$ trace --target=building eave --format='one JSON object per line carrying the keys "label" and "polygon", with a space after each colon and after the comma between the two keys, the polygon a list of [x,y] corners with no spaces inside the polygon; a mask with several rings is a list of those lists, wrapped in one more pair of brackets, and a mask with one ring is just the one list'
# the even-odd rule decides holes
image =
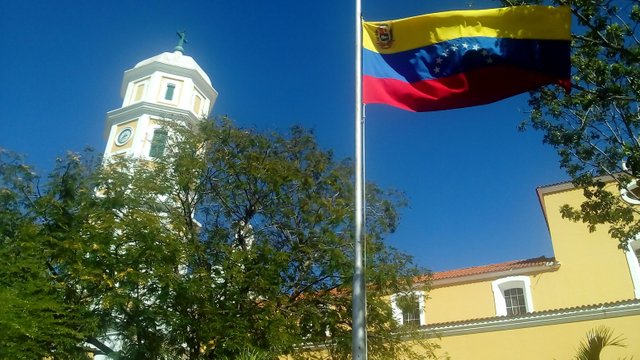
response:
{"label": "building eave", "polygon": [[110,111],[106,115],[104,134],[105,139],[108,138],[111,128],[115,124],[134,119],[146,114],[164,119],[182,119],[187,120],[191,123],[194,124],[203,119],[201,119],[196,117],[192,112],[169,106],[145,102],[140,102],[129,106]]}
{"label": "building eave", "polygon": [[620,317],[640,315],[640,300],[634,299],[610,303],[606,303],[570,308],[535,312],[513,317],[504,316],[428,325],[418,329],[426,336],[438,336],[443,337],[488,332],[543,326]]}
{"label": "building eave", "polygon": [[430,284],[432,288],[444,287],[446,286],[482,281],[493,280],[509,276],[528,275],[533,275],[546,272],[556,271],[560,266],[559,262],[555,261],[548,264],[539,265],[534,267],[518,268],[507,270],[484,273],[464,276],[442,279],[432,280]]}
{"label": "building eave", "polygon": [[[530,313],[518,316],[504,316],[435,324],[423,326],[416,330],[423,336],[431,338],[438,338],[452,336],[482,333],[561,324],[621,317],[640,315],[640,299],[634,299],[615,302],[590,305],[577,307],[544,311]],[[322,343],[310,343],[302,344],[297,348],[307,351],[315,351],[325,349],[335,344],[330,339]]]}
{"label": "building eave", "polygon": [[428,283],[433,288],[441,287],[458,284],[498,279],[510,276],[527,275],[533,275],[545,272],[555,271],[560,268],[560,264],[554,257],[548,257],[542,256],[535,258],[509,261],[501,263],[483,265],[460,269],[456,269],[438,272],[432,274],[419,277],[415,279],[416,284]]}

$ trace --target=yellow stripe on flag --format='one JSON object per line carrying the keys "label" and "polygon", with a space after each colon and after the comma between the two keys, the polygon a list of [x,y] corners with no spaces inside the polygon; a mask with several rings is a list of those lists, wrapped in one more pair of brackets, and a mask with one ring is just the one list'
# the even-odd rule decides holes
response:
{"label": "yellow stripe on flag", "polygon": [[[518,6],[494,9],[453,11],[429,14],[383,22],[363,22],[363,48],[383,54],[400,52],[422,47],[449,40],[466,37],[486,37],[524,39],[557,40],[569,40],[571,35],[569,7],[528,6]],[[384,49],[376,46],[376,29],[379,24],[391,24],[393,39],[391,47]]]}

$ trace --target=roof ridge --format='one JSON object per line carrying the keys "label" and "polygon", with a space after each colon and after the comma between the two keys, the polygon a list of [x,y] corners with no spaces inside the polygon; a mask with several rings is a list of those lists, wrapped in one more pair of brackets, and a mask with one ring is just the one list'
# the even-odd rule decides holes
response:
{"label": "roof ridge", "polygon": [[556,262],[555,257],[546,257],[545,255],[534,258],[514,260],[497,263],[468,267],[435,272],[432,272],[431,279],[439,279],[457,277],[502,271],[518,268],[523,268],[536,266],[551,262]]}

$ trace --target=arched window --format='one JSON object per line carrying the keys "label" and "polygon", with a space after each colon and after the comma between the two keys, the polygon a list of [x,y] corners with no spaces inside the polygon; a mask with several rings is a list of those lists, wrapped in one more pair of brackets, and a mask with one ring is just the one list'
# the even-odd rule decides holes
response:
{"label": "arched window", "polygon": [[530,287],[530,280],[528,276],[512,276],[493,281],[492,286],[494,297],[496,312],[496,316],[503,316],[518,315],[533,311],[533,304]]}
{"label": "arched window", "polygon": [[523,314],[527,312],[526,306],[526,302],[523,288],[519,287],[512,287],[514,288],[509,288],[503,291],[503,293],[505,300],[507,315],[516,315]]}
{"label": "arched window", "polygon": [[622,199],[627,202],[631,204],[636,205],[640,204],[640,187],[637,180],[633,180],[625,187],[620,190]]}
{"label": "arched window", "polygon": [[633,240],[629,242],[627,250],[625,252],[634,288],[634,294],[636,299],[640,299],[640,235]]}
{"label": "arched window", "polygon": [[394,318],[400,325],[407,325],[420,326],[426,324],[424,301],[424,293],[421,291],[412,291],[414,292],[395,294],[391,296],[391,304]]}

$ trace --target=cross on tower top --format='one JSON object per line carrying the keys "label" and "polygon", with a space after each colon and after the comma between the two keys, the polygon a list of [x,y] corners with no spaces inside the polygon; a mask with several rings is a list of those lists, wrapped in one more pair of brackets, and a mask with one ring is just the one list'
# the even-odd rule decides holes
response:
{"label": "cross on tower top", "polygon": [[186,42],[187,44],[186,35],[186,31],[182,30],[184,31],[177,32],[178,37],[179,35],[179,40],[177,46],[173,49],[176,51],[180,51],[178,52],[184,53],[184,49],[183,46]]}

